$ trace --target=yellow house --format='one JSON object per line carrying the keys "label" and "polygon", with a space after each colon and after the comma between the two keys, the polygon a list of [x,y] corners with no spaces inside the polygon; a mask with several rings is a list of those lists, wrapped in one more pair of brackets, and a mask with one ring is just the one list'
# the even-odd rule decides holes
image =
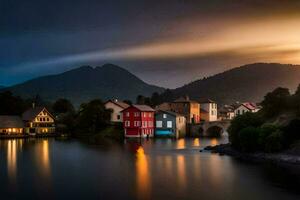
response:
{"label": "yellow house", "polygon": [[186,118],[186,122],[189,123],[199,123],[200,121],[200,104],[196,101],[190,100],[188,96],[184,97],[182,97],[178,99],[173,102],[169,103],[164,103],[156,107],[156,110],[171,111],[182,115]]}
{"label": "yellow house", "polygon": [[23,113],[22,118],[25,124],[24,132],[27,134],[34,134],[32,135],[39,134],[51,134],[55,133],[55,120],[52,114],[44,107],[34,107],[30,109]]}
{"label": "yellow house", "polygon": [[24,125],[20,117],[18,116],[13,116],[1,115],[0,118],[0,135],[22,135],[23,133],[23,129]]}

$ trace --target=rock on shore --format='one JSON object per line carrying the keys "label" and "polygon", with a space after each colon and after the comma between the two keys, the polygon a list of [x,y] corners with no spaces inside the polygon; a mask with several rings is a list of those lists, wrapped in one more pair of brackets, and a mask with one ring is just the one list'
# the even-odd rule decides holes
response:
{"label": "rock on shore", "polygon": [[250,153],[246,153],[238,151],[234,149],[229,145],[231,144],[219,144],[221,145],[212,146],[208,146],[203,149],[209,151],[213,153],[218,153],[221,155],[227,155],[235,157],[239,159],[256,162],[264,162],[268,161],[278,163],[295,164],[300,165],[300,155],[289,154],[285,153],[266,153],[262,152]]}

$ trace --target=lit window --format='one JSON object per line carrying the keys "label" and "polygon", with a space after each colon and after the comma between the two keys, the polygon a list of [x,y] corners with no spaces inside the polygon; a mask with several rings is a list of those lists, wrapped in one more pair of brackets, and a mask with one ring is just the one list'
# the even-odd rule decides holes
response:
{"label": "lit window", "polygon": [[126,112],[126,116],[129,117],[130,115],[130,113],[128,112]]}
{"label": "lit window", "polygon": [[172,121],[167,121],[167,128],[172,128]]}
{"label": "lit window", "polygon": [[157,128],[161,128],[162,126],[162,121],[156,121],[156,126]]}
{"label": "lit window", "polygon": [[164,119],[167,118],[167,114],[163,114],[163,117]]}

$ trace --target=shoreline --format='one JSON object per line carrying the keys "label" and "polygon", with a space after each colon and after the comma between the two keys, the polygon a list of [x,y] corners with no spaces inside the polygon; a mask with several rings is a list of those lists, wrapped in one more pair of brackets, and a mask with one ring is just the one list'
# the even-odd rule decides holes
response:
{"label": "shoreline", "polygon": [[221,155],[226,155],[234,157],[238,159],[245,160],[245,161],[258,162],[260,163],[265,162],[270,162],[278,164],[288,164],[299,165],[300,167],[300,155],[295,155],[284,153],[267,153],[263,152],[247,153],[241,152],[234,149],[229,145],[231,144],[219,144],[221,145],[212,146],[208,146],[203,149],[200,150],[200,152],[204,152],[202,150],[209,151],[212,153],[218,153]]}

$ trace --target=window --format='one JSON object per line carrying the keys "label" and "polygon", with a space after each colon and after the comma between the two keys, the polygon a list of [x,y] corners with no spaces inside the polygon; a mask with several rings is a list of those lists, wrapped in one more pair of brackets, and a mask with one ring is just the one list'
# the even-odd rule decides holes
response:
{"label": "window", "polygon": [[143,127],[147,127],[147,122],[145,120],[143,123]]}
{"label": "window", "polygon": [[153,114],[149,113],[149,117],[152,117],[152,115]]}
{"label": "window", "polygon": [[136,127],[140,126],[140,121],[134,121],[134,126]]}
{"label": "window", "polygon": [[152,127],[153,125],[152,121],[149,121],[148,124],[149,127]]}
{"label": "window", "polygon": [[117,119],[120,120],[121,116],[120,118],[120,115],[117,115]]}
{"label": "window", "polygon": [[164,119],[167,118],[167,114],[163,114],[163,117]]}
{"label": "window", "polygon": [[143,116],[146,117],[146,112],[145,113],[144,111]]}
{"label": "window", "polygon": [[162,121],[156,121],[156,126],[157,128],[161,128],[162,126]]}
{"label": "window", "polygon": [[126,112],[126,117],[130,117],[130,113],[128,112]]}
{"label": "window", "polygon": [[125,121],[125,127],[129,127],[130,125],[130,121]]}
{"label": "window", "polygon": [[172,121],[167,121],[167,128],[172,128]]}
{"label": "window", "polygon": [[134,117],[139,117],[140,115],[140,113],[139,112],[135,112],[134,115]]}
{"label": "window", "polygon": [[51,120],[48,118],[46,118],[46,121],[49,122]]}

